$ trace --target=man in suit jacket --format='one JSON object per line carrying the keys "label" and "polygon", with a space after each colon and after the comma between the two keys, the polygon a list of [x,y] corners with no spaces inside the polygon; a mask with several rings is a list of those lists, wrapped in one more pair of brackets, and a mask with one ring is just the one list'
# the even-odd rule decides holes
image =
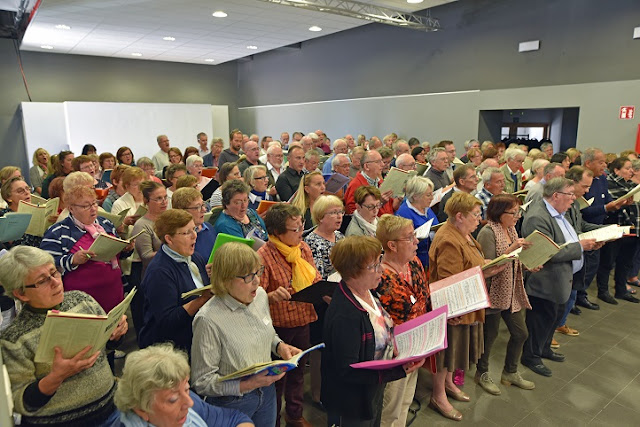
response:
{"label": "man in suit jacket", "polygon": [[551,370],[543,364],[542,357],[559,362],[564,361],[564,355],[551,350],[550,345],[557,324],[564,312],[564,307],[571,293],[573,274],[579,271],[584,263],[583,250],[592,248],[594,240],[580,241],[574,228],[564,216],[575,200],[574,182],[563,177],[551,179],[545,184],[542,200],[532,203],[523,222],[522,235],[528,235],[537,230],[549,237],[558,245],[571,242],[548,261],[541,270],[530,274],[526,280],[525,286],[532,308],[527,314],[526,322],[529,336],[524,346],[521,362],[536,373],[546,376],[552,376]]}
{"label": "man in suit jacket", "polygon": [[506,164],[500,168],[505,178],[505,186],[504,193],[513,193],[520,190],[522,186],[522,173],[521,169],[526,156],[525,152],[518,148],[510,148],[505,151],[504,157],[505,155]]}

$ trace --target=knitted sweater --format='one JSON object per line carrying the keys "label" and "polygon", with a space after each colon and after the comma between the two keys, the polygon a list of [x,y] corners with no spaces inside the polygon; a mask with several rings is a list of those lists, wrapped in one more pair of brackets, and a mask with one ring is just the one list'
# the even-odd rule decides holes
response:
{"label": "knitted sweater", "polygon": [[[52,426],[78,426],[97,425],[108,417],[115,409],[113,405],[114,379],[103,351],[92,367],[65,380],[52,397],[48,398],[37,390],[38,381],[50,373],[51,364],[33,363],[40,337],[41,329],[46,317],[46,310],[30,309],[27,305],[0,336],[0,344],[2,355],[8,371],[12,386],[12,393],[16,412],[22,414],[23,423]],[[99,304],[91,297],[83,292],[72,291],[64,293],[64,299],[59,308],[60,311],[93,314],[105,314]]]}

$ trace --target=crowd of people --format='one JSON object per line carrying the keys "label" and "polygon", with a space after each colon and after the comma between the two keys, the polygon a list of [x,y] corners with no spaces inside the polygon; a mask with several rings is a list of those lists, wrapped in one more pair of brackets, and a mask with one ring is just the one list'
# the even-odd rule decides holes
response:
{"label": "crowd of people", "polygon": [[[533,391],[536,384],[519,371],[520,364],[539,376],[553,376],[546,360],[565,361],[553,333],[580,336],[569,324],[569,315],[600,308],[585,292],[595,278],[598,299],[606,304],[637,303],[636,288],[640,287],[640,240],[629,236],[603,242],[580,235],[610,225],[630,226],[634,235],[639,224],[638,203],[625,195],[640,183],[640,160],[633,150],[614,155],[595,148],[554,153],[550,140],[534,148],[514,141],[466,141],[459,159],[453,141],[421,142],[416,138],[348,136],[331,141],[323,131],[282,133],[279,140],[231,131],[228,143],[199,132],[194,147],[172,147],[166,134],[157,137],[159,152],[136,158],[132,147],[119,147],[115,156],[88,143],[79,156],[68,150],[52,155],[42,148],[36,149],[27,181],[19,167],[5,166],[0,171],[0,216],[18,211],[22,202],[58,197],[60,204],[43,236],[29,234],[2,244],[5,251],[0,258],[1,310],[0,349],[11,380],[14,409],[24,425],[105,426],[177,425],[256,426],[287,426],[312,426],[303,415],[305,370],[308,363],[311,400],[327,413],[328,426],[405,426],[421,368],[433,378],[429,407],[448,419],[461,421],[463,415],[448,399],[469,403],[471,397],[462,390],[464,375],[475,364],[474,380],[485,392],[498,396],[502,391],[489,374],[490,355],[503,319],[509,334],[500,384]],[[563,248],[542,266],[529,270],[518,260],[483,270],[491,306],[447,320],[447,348],[426,359],[379,371],[352,368],[353,363],[394,358],[393,327],[432,311],[429,284],[485,264],[495,258],[532,245],[526,238],[537,229]],[[121,303],[134,286],[138,289],[130,306],[131,318],[121,317],[104,349],[87,348],[69,358],[57,347],[51,364],[34,361],[47,310],[103,315]],[[302,358],[297,369],[275,375],[258,374],[225,381],[219,379],[249,366],[292,357],[320,342],[326,347]],[[111,259],[101,262],[90,248],[101,234],[123,238],[138,236]],[[291,300],[297,293],[339,274],[335,291],[313,304]],[[127,354],[120,380],[114,379],[117,350],[130,328],[140,349]],[[401,196],[382,185],[392,167],[410,173]],[[219,233],[259,241],[256,250],[238,241],[224,244],[209,258]],[[441,227],[418,239],[415,230],[428,222]],[[267,210],[260,210],[261,201],[273,202]],[[613,295],[608,280],[614,270]]]}

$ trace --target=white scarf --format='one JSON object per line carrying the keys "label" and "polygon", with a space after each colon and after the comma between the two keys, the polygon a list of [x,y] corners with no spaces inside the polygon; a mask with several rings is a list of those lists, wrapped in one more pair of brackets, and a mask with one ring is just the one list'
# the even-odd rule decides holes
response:
{"label": "white scarf", "polygon": [[353,215],[354,219],[359,222],[359,223],[365,230],[370,236],[375,237],[377,228],[378,219],[379,218],[375,217],[373,223],[368,222],[368,221],[361,216],[357,210],[355,210]]}

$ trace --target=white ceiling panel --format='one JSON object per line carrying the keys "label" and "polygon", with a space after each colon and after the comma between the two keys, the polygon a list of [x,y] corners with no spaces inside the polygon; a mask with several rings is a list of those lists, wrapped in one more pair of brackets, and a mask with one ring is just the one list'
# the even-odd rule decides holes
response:
{"label": "white ceiling panel", "polygon": [[[48,52],[103,56],[125,57],[134,59],[197,63],[214,65],[367,24],[369,21],[252,0],[43,0],[22,41],[21,50],[43,51],[42,45],[53,46]],[[419,4],[410,4],[403,0],[358,0],[363,2],[407,12],[413,12],[457,0],[426,0]],[[219,9],[229,15],[224,18],[215,18],[211,14]],[[313,25],[321,27],[323,31],[313,33],[307,29]],[[67,25],[71,29],[58,29],[55,25]],[[175,37],[174,41],[162,40],[166,36]],[[248,45],[258,46],[256,50],[247,49]],[[133,52],[142,53],[141,57],[131,56]],[[215,62],[204,62],[211,57]]]}

